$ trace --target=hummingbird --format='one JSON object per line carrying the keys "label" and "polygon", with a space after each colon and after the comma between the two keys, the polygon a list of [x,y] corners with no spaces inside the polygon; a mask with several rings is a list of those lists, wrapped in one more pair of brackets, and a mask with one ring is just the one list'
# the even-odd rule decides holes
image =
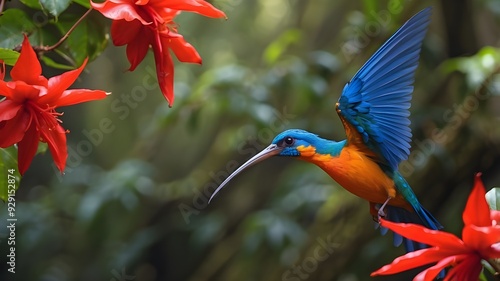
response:
{"label": "hummingbird", "polygon": [[[371,214],[376,222],[381,216],[393,222],[417,223],[436,230],[442,228],[439,222],[421,205],[411,187],[398,170],[398,164],[407,159],[410,153],[411,132],[409,116],[409,111],[413,89],[414,75],[417,67],[422,44],[430,21],[431,8],[429,7],[416,14],[401,27],[377,50],[344,87],[335,108],[345,130],[346,139],[339,141],[325,139],[313,133],[299,129],[290,129],[278,134],[268,146],[241,166],[225,179],[212,195],[209,201],[235,176],[252,165],[274,156],[294,158],[315,164],[323,170],[341,186],[351,193],[368,201]],[[407,251],[411,252],[426,246],[395,234],[394,243],[398,245],[404,242]]]}

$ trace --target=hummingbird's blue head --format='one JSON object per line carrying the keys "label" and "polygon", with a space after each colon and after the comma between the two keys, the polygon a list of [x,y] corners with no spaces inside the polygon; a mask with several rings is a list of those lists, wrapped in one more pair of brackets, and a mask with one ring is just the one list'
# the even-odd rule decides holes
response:
{"label": "hummingbird's blue head", "polygon": [[317,135],[303,130],[295,129],[289,129],[277,135],[271,143],[275,145],[280,149],[279,156],[307,156],[315,153],[324,154],[329,154],[334,156],[339,154],[345,142],[338,143],[325,139],[321,138]]}
{"label": "hummingbird's blue head", "polygon": [[272,144],[276,145],[280,149],[279,156],[301,156],[301,152],[305,149],[309,149],[314,148],[315,150],[317,146],[321,146],[321,141],[327,141],[320,138],[316,135],[306,131],[298,129],[289,129],[279,134],[273,139]]}
{"label": "hummingbird's blue head", "polygon": [[242,165],[227,178],[213,193],[209,201],[224,187],[226,183],[230,181],[235,176],[250,166],[262,161],[273,156],[304,157],[312,156],[317,153],[323,154],[338,155],[345,143],[345,141],[337,143],[329,140],[323,139],[316,135],[303,130],[295,129],[289,129],[277,135],[269,146],[250,159]]}

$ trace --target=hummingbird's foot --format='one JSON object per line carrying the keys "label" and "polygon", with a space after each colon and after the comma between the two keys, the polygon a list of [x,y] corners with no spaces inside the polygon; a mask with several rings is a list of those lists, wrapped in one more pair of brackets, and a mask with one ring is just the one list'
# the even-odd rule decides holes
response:
{"label": "hummingbird's foot", "polygon": [[378,219],[383,218],[385,218],[386,214],[382,209],[379,209],[378,212]]}
{"label": "hummingbird's foot", "polygon": [[386,216],[386,212],[384,210],[385,207],[391,198],[390,196],[382,205],[378,210],[377,215],[378,215],[377,220],[378,221],[380,221],[380,218],[385,218]]}

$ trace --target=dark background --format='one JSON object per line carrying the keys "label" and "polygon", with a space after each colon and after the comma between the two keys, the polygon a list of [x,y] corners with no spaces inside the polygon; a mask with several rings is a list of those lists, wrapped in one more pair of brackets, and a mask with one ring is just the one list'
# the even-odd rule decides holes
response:
{"label": "dark background", "polygon": [[[423,203],[451,233],[461,236],[461,215],[476,172],[482,171],[486,188],[499,185],[500,146],[500,50],[500,2],[492,0],[398,1],[215,0],[213,4],[227,13],[228,20],[217,20],[186,13],[177,18],[180,33],[197,48],[204,60],[203,66],[176,63],[175,102],[173,108],[168,107],[157,86],[152,54],[133,73],[125,72],[128,67],[124,47],[109,46],[103,55],[90,64],[74,88],[103,89],[114,93],[105,100],[62,109],[64,126],[72,132],[68,136],[69,156],[65,176],[56,171],[49,153],[37,156],[23,179],[16,197],[16,274],[6,272],[6,228],[0,228],[0,280],[100,280],[104,281],[199,280],[370,280],[369,274],[404,252],[402,247],[393,247],[390,235],[380,236],[368,211],[368,204],[345,191],[316,166],[289,159],[274,158],[252,168],[236,178],[207,206],[208,196],[229,173],[268,144],[277,133],[289,128],[305,129],[337,141],[346,137],[333,106],[344,85],[378,47],[411,16],[427,6],[433,6],[432,22],[424,42],[413,95],[411,123],[414,136],[410,158],[399,167]],[[372,280],[410,280],[415,272]],[[2,211],[0,221],[6,222],[6,214]]]}

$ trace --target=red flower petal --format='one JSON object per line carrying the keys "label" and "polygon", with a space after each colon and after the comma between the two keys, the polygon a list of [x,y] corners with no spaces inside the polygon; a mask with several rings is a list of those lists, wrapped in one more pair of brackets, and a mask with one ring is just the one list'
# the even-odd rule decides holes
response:
{"label": "red flower petal", "polygon": [[[167,9],[168,8],[175,10],[181,10],[190,12],[194,12],[200,14],[204,16],[215,18],[220,18],[222,17],[227,18],[224,12],[223,12],[204,0],[169,0]],[[164,1],[158,0],[153,0],[149,3],[156,8],[159,6],[165,6]]]}
{"label": "red flower petal", "polygon": [[196,50],[192,45],[185,41],[183,37],[178,37],[176,38],[162,38],[162,42],[164,45],[164,49],[166,49],[165,45],[171,48],[174,53],[179,61],[184,62],[196,63],[200,64],[202,63],[202,59]]}
{"label": "red flower petal", "polygon": [[144,31],[140,37],[135,40],[131,41],[127,46],[126,53],[127,53],[127,57],[131,65],[128,71],[133,71],[144,58],[148,52],[150,43],[152,39],[151,30],[142,30]]}
{"label": "red flower petal", "polygon": [[101,3],[95,3],[92,1],[90,1],[92,7],[100,12],[106,17],[115,20],[122,20],[131,21],[138,20],[144,25],[148,25],[153,22],[148,22],[141,17],[137,12],[136,7],[134,4],[121,3],[117,3],[108,1]]}
{"label": "red flower petal", "polygon": [[486,259],[491,257],[490,256],[491,245],[495,244],[500,242],[500,227],[488,226],[490,227],[478,227],[474,225],[465,225],[462,235],[463,236],[463,240],[466,244],[471,250],[476,252]]}
{"label": "red flower petal", "polygon": [[438,246],[442,248],[453,249],[465,249],[465,246],[462,240],[461,240],[454,235],[446,232],[428,229],[423,226],[414,224],[396,223],[391,222],[384,219],[380,220],[382,226],[388,228],[393,231],[411,240],[426,244],[432,246]]}
{"label": "red flower petal", "polygon": [[467,256],[465,255],[460,255],[458,256],[453,256],[447,257],[441,260],[435,265],[423,271],[416,276],[413,280],[414,281],[433,281],[438,274],[445,268],[450,265],[455,263],[465,258]]}
{"label": "red flower petal", "polygon": [[86,58],[83,63],[79,68],[64,73],[58,76],[53,77],[48,80],[48,89],[47,94],[40,97],[37,103],[45,105],[46,104],[53,106],[59,103],[58,100],[66,89],[70,87],[74,83],[85,67],[88,59]]}
{"label": "red flower petal", "polygon": [[41,74],[41,66],[38,60],[38,58],[35,52],[31,46],[29,41],[26,35],[24,35],[24,39],[22,44],[21,53],[16,63],[12,69],[10,73],[11,77],[13,81],[18,80],[23,81],[28,84],[32,85],[36,85],[47,86],[47,82],[45,78]]}
{"label": "red flower petal", "polygon": [[490,210],[490,215],[492,223],[492,225],[499,225],[500,227],[500,211],[494,210]]}
{"label": "red flower petal", "polygon": [[8,99],[13,99],[15,95],[15,93],[11,87],[8,86],[11,85],[12,82],[6,82],[2,80],[0,80],[0,94],[1,96],[5,96]]}
{"label": "red flower petal", "polygon": [[41,93],[46,93],[46,88],[39,86],[26,84],[24,81],[13,81],[5,83],[10,90],[10,97],[7,97],[11,100],[18,103],[23,103],[29,100],[37,100]]}
{"label": "red flower petal", "polygon": [[478,226],[491,226],[490,210],[487,202],[485,198],[485,189],[483,184],[481,180],[481,174],[477,173],[475,179],[474,187],[469,197],[463,213],[463,220],[466,225],[472,224]]}
{"label": "red flower petal", "polygon": [[16,103],[10,100],[7,99],[1,102],[0,103],[0,122],[3,121],[9,120],[15,117],[19,110],[22,106],[22,104]]}
{"label": "red flower petal", "polygon": [[173,105],[174,99],[173,82],[174,84],[174,69],[172,60],[168,50],[164,53],[160,52],[154,46],[153,48],[155,59],[156,69],[158,82],[162,93],[168,102],[170,107]]}
{"label": "red flower petal", "polygon": [[104,91],[100,90],[78,89],[70,89],[72,90],[67,90],[63,92],[63,93],[59,99],[56,103],[57,107],[67,106],[76,104],[95,100],[99,100],[104,98],[109,94]]}
{"label": "red flower petal", "polygon": [[16,116],[7,121],[0,122],[0,124],[4,124],[0,128],[0,147],[8,147],[22,140],[28,127],[31,123],[31,119],[30,115],[25,112],[24,109],[18,111]]}
{"label": "red flower petal", "polygon": [[[111,35],[113,42],[114,46],[121,46],[139,40],[140,42],[142,36],[144,35],[143,30],[144,25],[140,21],[134,20],[135,21],[118,20],[114,20],[111,25]],[[149,47],[149,42],[146,40],[144,40],[144,44]]]}
{"label": "red flower petal", "polygon": [[493,255],[489,255],[495,258],[500,258],[500,243],[496,243],[496,244],[491,245],[490,250],[493,254],[494,253]]}
{"label": "red flower petal", "polygon": [[421,266],[437,262],[453,254],[449,251],[434,247],[430,248],[423,249],[408,253],[395,259],[392,263],[384,266],[371,274],[371,276],[383,275],[387,275],[401,272]]}
{"label": "red flower petal", "polygon": [[161,18],[163,19],[163,21],[172,26],[171,32],[174,31],[176,31],[176,28],[175,23],[173,23],[173,19],[178,15],[182,12],[181,11],[168,8],[158,8],[156,10]]}
{"label": "red flower petal", "polygon": [[478,280],[479,275],[482,269],[481,260],[480,256],[474,255],[469,255],[455,266],[448,272],[446,277],[443,281],[462,280]]}
{"label": "red flower petal", "polygon": [[58,169],[62,172],[64,171],[68,153],[67,155],[66,133],[64,129],[59,124],[54,128],[49,130],[45,129],[40,131],[41,136],[42,140],[46,142],[51,153],[55,163]]}
{"label": "red flower petal", "polygon": [[39,137],[39,133],[33,122],[32,124],[26,132],[23,139],[18,143],[18,166],[20,174],[23,175],[31,164],[32,160],[35,155],[38,148]]}

